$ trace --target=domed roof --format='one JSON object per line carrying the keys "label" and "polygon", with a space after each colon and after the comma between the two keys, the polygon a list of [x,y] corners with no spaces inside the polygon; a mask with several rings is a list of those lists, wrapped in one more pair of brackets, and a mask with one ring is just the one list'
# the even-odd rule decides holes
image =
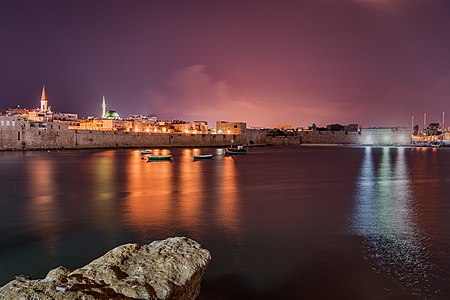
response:
{"label": "domed roof", "polygon": [[112,110],[108,110],[105,114],[104,118],[111,119],[117,119],[119,118],[119,114],[116,111]]}

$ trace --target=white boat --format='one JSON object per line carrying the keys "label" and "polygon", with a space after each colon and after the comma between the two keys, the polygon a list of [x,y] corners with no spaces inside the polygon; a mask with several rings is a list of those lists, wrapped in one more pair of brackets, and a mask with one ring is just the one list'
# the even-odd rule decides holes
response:
{"label": "white boat", "polygon": [[140,150],[141,155],[150,154],[152,153],[152,150],[148,149],[144,149],[146,150]]}
{"label": "white boat", "polygon": [[193,155],[194,160],[206,159],[210,159],[214,156],[211,154],[205,154],[203,155]]}

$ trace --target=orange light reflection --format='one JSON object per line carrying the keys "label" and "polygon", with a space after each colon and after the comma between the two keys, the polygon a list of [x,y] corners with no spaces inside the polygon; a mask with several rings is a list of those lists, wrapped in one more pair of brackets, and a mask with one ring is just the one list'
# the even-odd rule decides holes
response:
{"label": "orange light reflection", "polygon": [[200,149],[184,149],[182,152],[179,176],[180,193],[177,207],[178,207],[179,218],[182,222],[184,227],[188,230],[193,237],[198,239],[201,232],[199,228],[201,224],[202,206],[202,200],[204,197],[204,188],[202,168],[204,162],[193,162],[193,154],[200,154]]}
{"label": "orange light reflection", "polygon": [[217,161],[218,163],[218,168],[220,165],[219,174],[220,186],[218,198],[219,199],[217,212],[217,216],[221,226],[222,226],[228,231],[233,234],[239,233],[240,229],[239,214],[239,192],[238,194],[236,167],[235,162],[233,157],[223,157],[223,159]]}
{"label": "orange light reflection", "polygon": [[29,163],[27,172],[30,179],[30,187],[27,191],[31,201],[27,207],[27,214],[29,217],[34,230],[45,240],[51,253],[56,253],[57,242],[58,238],[58,224],[57,207],[54,196],[55,195],[54,174],[54,167],[52,159],[47,160],[38,156],[32,158]]}
{"label": "orange light reflection", "polygon": [[[158,224],[158,226],[166,226],[170,222],[173,211],[171,207],[172,191],[172,169],[171,162],[155,162],[147,163],[146,159],[141,160],[140,152],[136,150],[132,152],[128,161],[128,179],[126,184],[126,188],[128,195],[125,200],[125,222],[143,234],[145,239],[147,232],[151,230],[152,224]],[[160,150],[153,150],[154,155],[163,155],[170,154],[168,150]]]}
{"label": "orange light reflection", "polygon": [[93,200],[91,203],[92,209],[96,214],[95,222],[98,224],[108,232],[108,239],[111,241],[116,241],[117,235],[114,229],[115,227],[111,221],[111,219],[115,217],[117,213],[116,203],[115,199],[120,188],[117,184],[116,179],[116,173],[115,166],[117,151],[113,150],[106,150],[98,153],[92,156],[90,165],[92,166],[91,173],[93,175],[92,182],[94,183],[93,188],[94,192],[92,196]]}

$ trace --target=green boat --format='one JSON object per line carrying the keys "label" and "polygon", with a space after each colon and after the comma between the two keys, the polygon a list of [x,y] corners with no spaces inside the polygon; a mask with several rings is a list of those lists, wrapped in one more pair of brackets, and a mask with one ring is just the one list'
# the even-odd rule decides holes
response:
{"label": "green boat", "polygon": [[148,161],[164,161],[171,160],[172,156],[173,155],[158,155],[160,156],[155,155],[153,156],[149,155],[148,157],[147,155]]}
{"label": "green boat", "polygon": [[242,146],[238,146],[236,147],[232,147],[228,148],[225,150],[226,154],[247,154],[248,150]]}
{"label": "green boat", "polygon": [[210,159],[214,156],[211,154],[205,154],[203,155],[193,155],[194,160],[209,159]]}

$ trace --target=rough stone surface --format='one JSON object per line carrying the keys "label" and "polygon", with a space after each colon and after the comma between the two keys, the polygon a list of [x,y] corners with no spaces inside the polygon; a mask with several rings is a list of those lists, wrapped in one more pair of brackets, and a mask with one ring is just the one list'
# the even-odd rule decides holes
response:
{"label": "rough stone surface", "polygon": [[82,299],[86,300],[95,299],[195,299],[200,290],[200,283],[204,272],[211,258],[209,251],[203,248],[196,242],[183,236],[153,242],[147,245],[127,244],[117,247],[83,267],[75,270],[71,270],[61,267],[51,270],[44,279],[33,280],[26,276],[22,275],[0,288],[0,299],[41,299]]}

